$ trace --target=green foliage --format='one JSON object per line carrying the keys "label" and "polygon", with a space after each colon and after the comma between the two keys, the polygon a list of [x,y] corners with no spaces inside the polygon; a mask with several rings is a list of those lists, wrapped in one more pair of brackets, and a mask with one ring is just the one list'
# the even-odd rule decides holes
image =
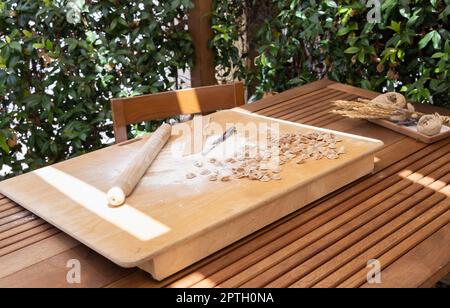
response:
{"label": "green foliage", "polygon": [[[258,10],[261,1],[251,0],[216,0],[213,24],[215,36],[212,45],[220,56],[217,60],[223,78],[230,78],[230,67],[239,67],[242,74],[235,76],[245,80],[249,85],[254,84],[254,97],[260,97],[266,92],[278,92],[325,76],[338,81],[377,91],[390,90],[402,91],[412,100],[419,102],[430,102],[438,105],[450,107],[450,64],[449,60],[450,40],[450,0],[421,1],[415,0],[406,1],[384,0],[380,9],[381,19],[376,23],[368,23],[368,17],[376,16],[372,0],[367,2],[369,8],[363,3],[367,1],[310,1],[291,0],[271,1],[272,8],[267,15],[262,16],[255,33],[249,33],[249,22],[242,18],[240,26],[237,19],[232,16],[224,16],[222,11],[241,12]],[[242,41],[250,37],[250,52],[240,54],[236,50]],[[253,56],[251,50],[257,51]]]}
{"label": "green foliage", "polygon": [[243,47],[243,43],[241,40],[243,33],[242,24],[244,20],[239,21],[239,17],[244,15],[244,5],[237,5],[232,1],[213,0],[213,6],[215,7],[215,11],[212,17],[212,28],[215,35],[210,45],[215,51],[215,62],[222,76],[227,76],[232,80],[236,78],[242,79],[246,77],[243,74],[244,70],[242,58],[245,58]]}
{"label": "green foliage", "polygon": [[103,147],[102,139],[113,136],[109,98],[156,92],[177,87],[177,71],[191,66],[193,50],[190,37],[185,29],[186,12],[192,5],[190,0],[157,1],[156,5],[153,0],[128,1],[106,0],[42,0],[2,0],[0,5],[0,171],[4,165],[12,168],[12,174],[17,174],[28,168],[32,169]]}

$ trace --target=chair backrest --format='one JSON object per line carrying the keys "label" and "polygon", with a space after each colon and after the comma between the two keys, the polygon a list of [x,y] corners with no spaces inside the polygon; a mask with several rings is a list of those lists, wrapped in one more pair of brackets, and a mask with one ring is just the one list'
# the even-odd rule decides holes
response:
{"label": "chair backrest", "polygon": [[244,91],[244,87],[242,82],[237,83],[202,87],[165,92],[126,98],[116,98],[111,100],[114,130],[116,144],[127,140],[127,125],[184,114],[201,113],[203,114],[219,110],[237,107],[245,104]]}

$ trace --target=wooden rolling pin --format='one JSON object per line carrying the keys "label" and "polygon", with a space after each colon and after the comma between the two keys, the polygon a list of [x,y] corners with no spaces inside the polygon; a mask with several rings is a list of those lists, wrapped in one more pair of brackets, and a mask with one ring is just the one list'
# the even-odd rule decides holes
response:
{"label": "wooden rolling pin", "polygon": [[110,205],[115,206],[120,206],[125,202],[125,198],[130,195],[140,180],[156,157],[167,142],[171,135],[171,126],[168,124],[163,124],[153,133],[119,176],[114,185],[107,193],[107,198]]}

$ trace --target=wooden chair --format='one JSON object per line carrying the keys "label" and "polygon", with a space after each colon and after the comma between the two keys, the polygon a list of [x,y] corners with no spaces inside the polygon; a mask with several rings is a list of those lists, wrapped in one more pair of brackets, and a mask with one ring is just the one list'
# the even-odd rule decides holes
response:
{"label": "wooden chair", "polygon": [[126,98],[116,98],[111,100],[113,123],[115,138],[115,142],[119,143],[127,140],[127,125],[184,114],[202,113],[203,114],[219,110],[237,107],[245,104],[244,91],[244,87],[242,82],[230,84],[209,86],[196,88],[179,90]]}

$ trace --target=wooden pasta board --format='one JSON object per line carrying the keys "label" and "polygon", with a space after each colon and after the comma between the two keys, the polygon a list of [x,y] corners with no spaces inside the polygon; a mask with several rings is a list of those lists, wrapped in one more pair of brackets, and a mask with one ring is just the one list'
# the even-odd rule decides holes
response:
{"label": "wooden pasta board", "polygon": [[[140,267],[160,280],[176,272],[347,184],[371,172],[374,166],[374,152],[384,146],[381,141],[342,133],[334,132],[343,139],[342,143],[346,148],[346,154],[335,160],[324,159],[299,165],[292,161],[282,166],[282,180],[267,182],[252,181],[247,179],[236,179],[229,182],[211,182],[201,176],[188,181],[184,176],[186,171],[193,169],[191,156],[178,156],[178,148],[187,142],[185,137],[173,135],[123,207],[111,208],[107,205],[106,193],[129,159],[146,140],[139,140],[116,145],[0,182],[0,192],[68,234],[122,267]],[[278,124],[282,131],[291,132],[316,130],[312,127],[232,110],[219,112],[210,115],[210,123],[218,123],[224,127],[226,123],[261,124]]]}
{"label": "wooden pasta board", "polygon": [[403,126],[387,120],[379,119],[370,119],[369,121],[373,123],[387,128],[407,136],[417,140],[424,143],[430,144],[444,139],[450,137],[450,127],[444,126],[443,127],[440,134],[433,136],[428,136],[421,133],[417,131],[416,127],[409,127]]}

